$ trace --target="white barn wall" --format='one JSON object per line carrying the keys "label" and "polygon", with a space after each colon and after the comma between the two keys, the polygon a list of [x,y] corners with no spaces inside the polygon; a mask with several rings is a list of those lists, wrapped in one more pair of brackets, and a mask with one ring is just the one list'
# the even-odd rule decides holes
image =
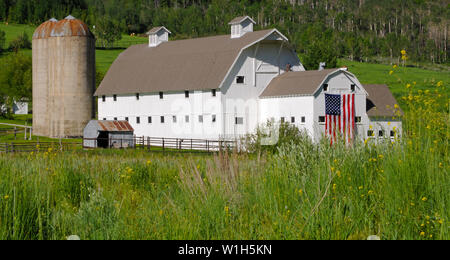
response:
{"label": "white barn wall", "polygon": [[[262,42],[254,45],[244,50],[234,65],[225,81],[221,90],[224,95],[223,103],[224,121],[223,137],[229,137],[254,132],[261,121],[260,117],[258,98],[273,78],[285,72],[286,64],[290,62],[292,71],[303,71],[304,69],[295,53],[290,49],[281,41],[275,42],[266,43]],[[235,125],[235,117],[241,117],[245,119],[243,125]],[[236,76],[245,76],[244,84],[236,84]]]}
{"label": "white barn wall", "polygon": [[[186,98],[184,92],[171,93],[165,92],[161,100],[158,93],[140,94],[139,100],[136,99],[136,95],[117,95],[117,101],[113,101],[113,96],[107,96],[105,102],[102,102],[102,97],[99,97],[98,116],[99,120],[107,119],[112,121],[115,117],[119,120],[125,120],[125,117],[129,117],[129,121],[131,125],[135,130],[135,135],[140,136],[162,137],[173,138],[184,138],[188,137],[195,138],[219,138],[222,127],[221,120],[221,105],[220,107],[221,94],[219,90],[216,91],[216,97],[213,97],[211,90],[206,90],[202,91],[190,91],[189,98]],[[203,123],[199,123],[199,115],[203,115]],[[216,122],[212,123],[212,115],[216,115]],[[148,116],[152,116],[152,124],[148,123]],[[164,123],[161,123],[160,116],[166,117]],[[185,115],[189,115],[189,123],[185,121]],[[140,117],[140,124],[137,124],[136,117]],[[173,123],[173,116],[176,116],[177,122]]]}
{"label": "white barn wall", "polygon": [[320,87],[320,91],[315,95],[314,110],[314,120],[315,124],[314,127],[316,130],[315,141],[322,137],[325,132],[325,123],[319,123],[319,116],[325,116],[325,94],[351,94],[351,85],[354,84],[356,85],[355,94],[355,117],[361,117],[361,123],[356,123],[356,128],[357,133],[363,132],[364,126],[369,124],[369,119],[366,112],[366,93],[365,91],[358,81],[355,80],[344,72],[337,72],[330,76],[323,84],[328,84],[328,91],[324,92],[322,87]]}
{"label": "white barn wall", "polygon": [[[281,122],[281,117],[285,117],[285,122],[291,123],[291,117],[295,117],[295,123],[292,124],[296,126],[301,130],[305,130],[312,138],[314,135],[314,114],[312,109],[311,109],[314,105],[314,96],[296,96],[294,97],[289,97],[267,98],[260,99],[260,112],[261,124],[264,124],[268,121]],[[302,117],[305,117],[305,123],[300,122]]]}

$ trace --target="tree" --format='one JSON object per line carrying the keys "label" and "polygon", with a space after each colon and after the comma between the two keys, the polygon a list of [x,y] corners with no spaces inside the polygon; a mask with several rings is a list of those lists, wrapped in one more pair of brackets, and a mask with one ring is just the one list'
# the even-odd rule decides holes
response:
{"label": "tree", "polygon": [[109,18],[106,18],[98,20],[98,22],[95,26],[94,33],[101,43],[104,48],[108,46],[109,47],[113,47],[114,42],[115,42],[122,39],[122,34],[120,26],[118,22]]}
{"label": "tree", "polygon": [[10,115],[12,111],[12,106],[15,101],[23,100],[24,99],[31,100],[32,94],[32,62],[31,57],[18,53],[16,54],[11,54],[2,60],[0,67],[0,108],[5,104],[6,110],[2,114]]}
{"label": "tree", "polygon": [[16,53],[21,49],[30,49],[32,48],[32,44],[27,33],[25,31],[23,34],[19,36],[9,44],[9,49],[14,51]]}

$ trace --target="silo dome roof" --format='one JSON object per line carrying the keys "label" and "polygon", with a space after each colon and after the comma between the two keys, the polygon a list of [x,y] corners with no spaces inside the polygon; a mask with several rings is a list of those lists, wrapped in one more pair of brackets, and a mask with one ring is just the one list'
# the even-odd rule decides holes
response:
{"label": "silo dome roof", "polygon": [[69,37],[73,36],[88,37],[93,37],[93,36],[88,27],[85,23],[77,19],[70,15],[64,19],[56,22],[56,19],[52,19],[44,23],[37,28],[33,36],[33,39],[39,39],[53,37]]}
{"label": "silo dome roof", "polygon": [[58,21],[54,18],[51,19],[43,23],[39,26],[38,26],[33,35],[33,39],[41,39],[50,37],[50,34],[53,29],[55,25]]}

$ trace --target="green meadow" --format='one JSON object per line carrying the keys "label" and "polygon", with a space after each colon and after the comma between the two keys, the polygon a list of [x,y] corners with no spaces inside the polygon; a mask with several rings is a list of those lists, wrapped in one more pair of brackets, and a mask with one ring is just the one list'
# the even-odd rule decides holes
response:
{"label": "green meadow", "polygon": [[65,239],[71,235],[78,235],[82,240],[101,239],[282,239],[365,239],[372,234],[384,239],[414,239],[423,240],[450,239],[450,194],[448,129],[449,123],[447,114],[435,111],[427,104],[436,97],[421,95],[422,101],[407,104],[416,107],[405,114],[404,136],[401,140],[374,145],[371,141],[355,143],[352,148],[339,143],[331,147],[328,142],[314,144],[306,137],[299,136],[279,146],[277,151],[273,153],[262,150],[247,154],[234,152],[205,155],[190,153],[150,153],[143,150],[101,150],[61,152],[50,149],[24,154],[0,155],[0,239]]}

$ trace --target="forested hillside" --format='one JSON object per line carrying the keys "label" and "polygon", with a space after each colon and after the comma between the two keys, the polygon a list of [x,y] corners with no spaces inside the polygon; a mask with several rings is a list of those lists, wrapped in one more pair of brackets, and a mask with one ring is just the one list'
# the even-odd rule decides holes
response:
{"label": "forested hillside", "polygon": [[450,0],[291,0],[152,0],[50,0],[46,1],[32,0],[0,0],[0,20],[4,22],[27,24],[38,24],[52,17],[59,19],[71,14],[85,21],[91,26],[107,21],[117,26],[123,33],[144,33],[153,26],[164,25],[172,32],[175,39],[195,37],[228,33],[229,29],[228,23],[232,18],[245,14],[251,16],[257,23],[257,29],[276,27],[288,36],[309,69],[316,66],[317,57],[333,64],[338,56],[355,60],[372,61],[385,59],[398,60],[401,50],[405,49],[409,60],[428,61],[435,63],[448,63],[448,43],[450,12]]}

